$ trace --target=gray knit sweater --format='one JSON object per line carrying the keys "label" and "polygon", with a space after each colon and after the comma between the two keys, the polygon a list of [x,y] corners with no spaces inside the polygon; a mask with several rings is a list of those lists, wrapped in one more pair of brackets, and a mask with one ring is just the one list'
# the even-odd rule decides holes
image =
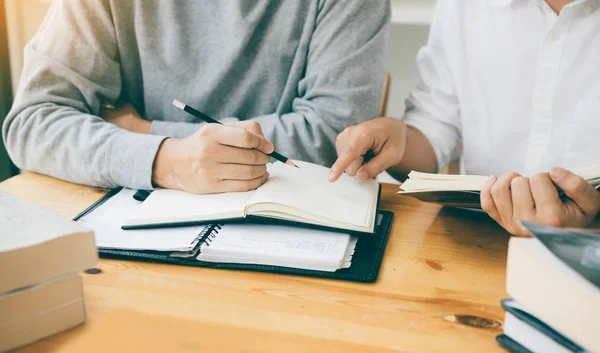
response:
{"label": "gray knit sweater", "polygon": [[[10,155],[19,167],[78,183],[104,187],[123,186],[150,190],[153,160],[164,137],[182,137],[190,135],[201,126],[200,122],[173,107],[172,100],[178,99],[218,119],[256,120],[279,152],[291,158],[329,165],[335,160],[335,137],[346,127],[377,116],[382,91],[390,12],[388,0],[55,0],[43,24],[33,40],[26,46],[24,69],[14,104],[2,128],[2,135]],[[130,101],[144,118],[152,121],[151,135],[127,132],[97,117],[102,105],[115,104],[117,100]]]}

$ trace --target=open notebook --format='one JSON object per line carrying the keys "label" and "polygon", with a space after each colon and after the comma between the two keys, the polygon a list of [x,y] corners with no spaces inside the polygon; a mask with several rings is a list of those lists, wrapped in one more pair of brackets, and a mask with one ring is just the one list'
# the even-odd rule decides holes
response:
{"label": "open notebook", "polygon": [[202,262],[272,266],[318,271],[334,272],[338,270],[351,267],[358,238],[349,234],[304,228],[288,227],[277,225],[245,224],[219,224],[204,226],[131,230],[122,230],[120,225],[128,215],[140,207],[140,202],[133,199],[135,190],[122,189],[88,212],[78,217],[78,222],[95,231],[98,248],[133,252],[142,251],[159,252],[164,256],[173,259]]}
{"label": "open notebook", "polygon": [[[409,177],[400,187],[398,194],[413,197],[425,202],[432,202],[450,206],[455,206],[475,208],[480,208],[480,193],[489,179],[489,176],[469,175],[434,174],[411,171],[408,176]],[[576,173],[582,177],[596,188],[600,188],[600,164],[580,171]]]}
{"label": "open notebook", "polygon": [[135,191],[127,189],[115,189],[74,219],[95,231],[100,257],[156,262],[180,265],[206,267],[221,269],[268,272],[372,283],[377,277],[393,220],[393,212],[379,211],[376,230],[374,234],[331,232],[313,229],[242,223],[224,225],[220,224],[171,228],[124,230],[120,227],[124,220],[142,204],[133,198]]}
{"label": "open notebook", "polygon": [[180,191],[164,189],[155,190],[132,215],[123,222],[123,229],[153,228],[168,226],[182,226],[248,218],[255,218],[291,222],[337,230],[374,233],[380,187],[375,180],[361,182],[347,175],[343,175],[336,183],[328,183],[328,168],[305,162],[295,161],[299,168],[293,168],[281,163],[268,164],[270,178],[266,183],[254,191],[239,193],[231,193],[204,195],[195,195]]}

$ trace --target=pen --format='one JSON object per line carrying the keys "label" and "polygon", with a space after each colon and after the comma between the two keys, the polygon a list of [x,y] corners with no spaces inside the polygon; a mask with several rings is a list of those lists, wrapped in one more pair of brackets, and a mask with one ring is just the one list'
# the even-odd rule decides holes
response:
{"label": "pen", "polygon": [[[177,100],[173,100],[173,105],[178,108],[208,123],[221,124],[222,126],[222,123],[199,111],[195,109],[184,103]],[[275,151],[271,152],[273,153],[267,154],[271,157],[287,165],[299,168],[298,166],[294,164],[291,160]]]}

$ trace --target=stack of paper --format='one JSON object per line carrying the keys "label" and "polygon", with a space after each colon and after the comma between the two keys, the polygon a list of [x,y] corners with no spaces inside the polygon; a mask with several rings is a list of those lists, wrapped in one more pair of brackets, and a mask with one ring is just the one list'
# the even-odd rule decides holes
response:
{"label": "stack of paper", "polygon": [[272,225],[262,225],[250,224],[246,225],[234,224],[228,224],[213,234],[205,243],[200,246],[200,252],[196,259],[201,261],[214,262],[253,264],[267,265],[333,272],[339,269],[350,267],[357,241],[355,237],[345,234],[299,228],[295,228]]}

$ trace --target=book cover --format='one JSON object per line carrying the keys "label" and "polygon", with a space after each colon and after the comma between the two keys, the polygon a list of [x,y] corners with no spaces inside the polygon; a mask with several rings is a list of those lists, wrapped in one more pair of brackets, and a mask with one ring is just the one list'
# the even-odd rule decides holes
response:
{"label": "book cover", "polygon": [[579,229],[559,228],[551,227],[528,222],[521,222],[523,226],[558,258],[576,272],[600,289],[600,234],[590,230]]}

